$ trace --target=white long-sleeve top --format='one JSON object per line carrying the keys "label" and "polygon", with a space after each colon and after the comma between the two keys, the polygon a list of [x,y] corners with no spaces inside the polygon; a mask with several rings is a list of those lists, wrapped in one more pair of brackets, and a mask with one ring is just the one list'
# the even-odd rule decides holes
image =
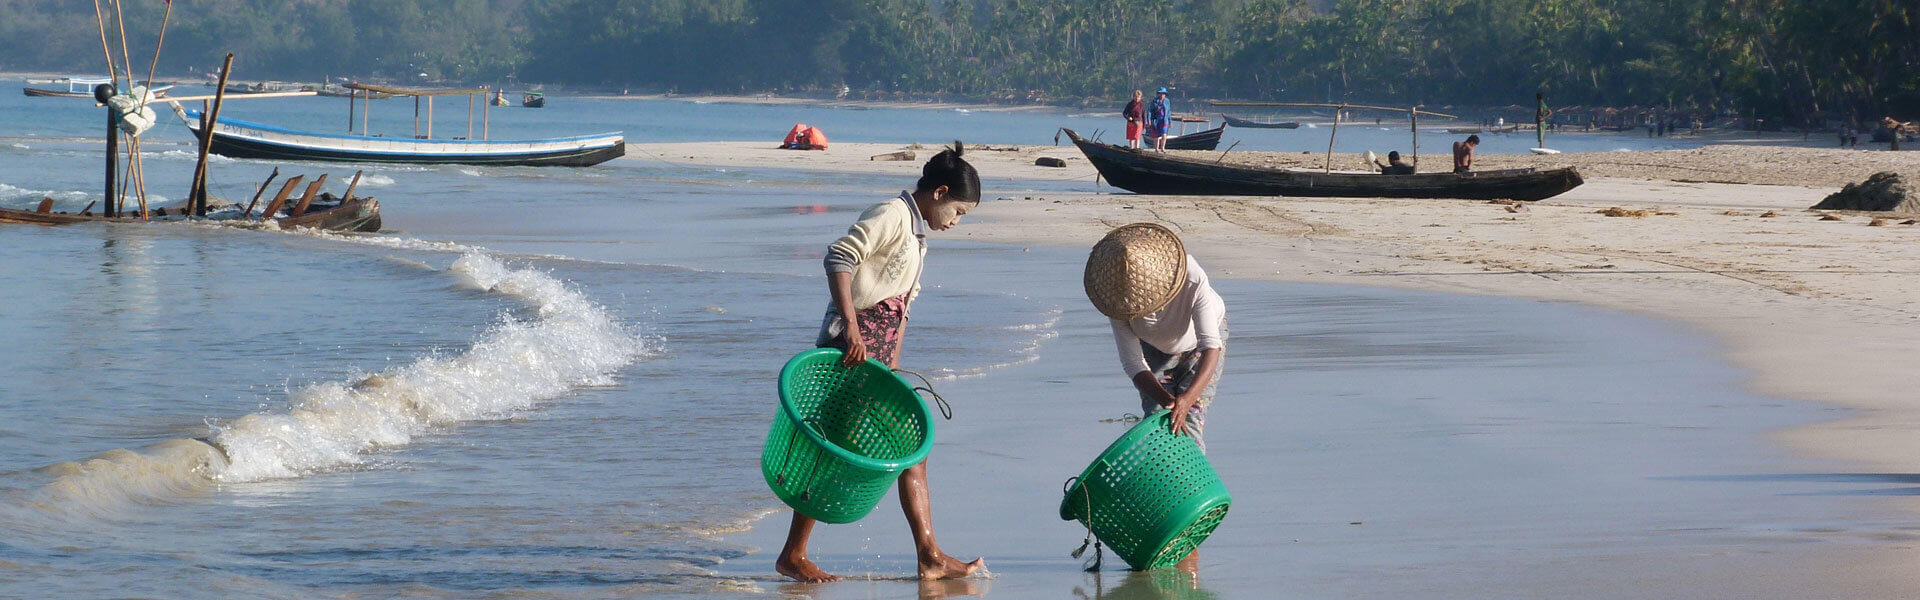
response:
{"label": "white long-sleeve top", "polygon": [[1226,341],[1225,320],[1226,313],[1223,300],[1211,287],[1207,276],[1195,259],[1187,255],[1187,281],[1166,306],[1152,314],[1131,320],[1110,319],[1121,363],[1128,377],[1149,369],[1140,344],[1144,341],[1162,352],[1176,354],[1201,349],[1223,349]]}

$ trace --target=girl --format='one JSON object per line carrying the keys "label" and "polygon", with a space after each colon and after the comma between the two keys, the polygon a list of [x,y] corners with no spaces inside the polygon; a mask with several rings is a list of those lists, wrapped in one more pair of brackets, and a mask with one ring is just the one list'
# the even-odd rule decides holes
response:
{"label": "girl", "polygon": [[[831,299],[815,345],[844,350],[844,365],[853,366],[869,358],[896,367],[909,306],[917,295],[925,253],[927,230],[947,230],[980,204],[980,184],[976,170],[961,158],[964,148],[957,140],[952,148],[944,150],[927,162],[914,190],[868,208],[842,238],[830,245],[824,262]],[[943,553],[933,537],[924,462],[905,471],[899,478],[899,496],[917,549],[919,578],[938,579],[966,577],[984,566],[984,558],[965,564]],[[803,582],[834,582],[840,578],[825,572],[807,558],[806,547],[815,520],[795,512],[786,544],[776,562],[777,572]]]}

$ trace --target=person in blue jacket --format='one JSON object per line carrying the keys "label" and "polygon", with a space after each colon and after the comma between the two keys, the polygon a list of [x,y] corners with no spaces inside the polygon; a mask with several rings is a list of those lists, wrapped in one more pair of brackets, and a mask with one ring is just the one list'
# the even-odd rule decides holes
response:
{"label": "person in blue jacket", "polygon": [[1157,90],[1156,97],[1149,106],[1147,136],[1153,138],[1155,149],[1164,152],[1171,113],[1170,103],[1167,89],[1163,87]]}

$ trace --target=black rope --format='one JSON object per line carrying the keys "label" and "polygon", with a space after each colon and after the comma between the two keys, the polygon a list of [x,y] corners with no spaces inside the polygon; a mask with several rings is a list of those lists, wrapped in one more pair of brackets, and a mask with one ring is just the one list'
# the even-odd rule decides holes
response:
{"label": "black rope", "polygon": [[916,392],[924,391],[933,397],[944,419],[951,420],[953,416],[953,410],[948,401],[934,390],[928,378],[917,372],[909,370],[896,368],[892,370],[897,373],[904,373],[913,375],[921,380],[924,385],[911,388]]}

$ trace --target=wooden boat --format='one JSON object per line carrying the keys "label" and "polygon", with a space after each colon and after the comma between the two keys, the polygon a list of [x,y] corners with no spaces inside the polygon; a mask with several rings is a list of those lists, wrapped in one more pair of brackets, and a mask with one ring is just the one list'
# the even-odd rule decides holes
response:
{"label": "wooden boat", "polygon": [[1189,134],[1168,137],[1164,147],[1169,150],[1197,150],[1210,151],[1217,147],[1226,126],[1222,126]]}
{"label": "wooden boat", "polygon": [[[624,138],[620,131],[585,136],[516,140],[450,140],[393,138],[300,131],[222,117],[214,128],[211,153],[236,158],[383,163],[551,166],[589,166],[598,164],[624,155]],[[199,134],[199,111],[178,111],[195,135]]]}
{"label": "wooden boat", "polygon": [[1293,129],[1297,129],[1301,124],[1297,122],[1272,122],[1264,123],[1235,117],[1223,114],[1222,117],[1226,125],[1239,128]]}
{"label": "wooden boat", "polygon": [[[377,232],[382,226],[378,201],[371,197],[355,197],[342,202],[327,194],[321,194],[305,211],[297,215],[287,212],[273,220],[281,229],[308,228],[339,232]],[[32,211],[0,208],[0,224],[17,224],[58,225],[96,222],[115,223],[144,223],[138,216],[107,217],[86,211],[75,213],[50,211],[51,200],[43,200],[38,209]],[[164,210],[155,211],[153,222],[184,221],[190,219],[182,212],[169,213]],[[253,224],[261,221],[241,218],[225,220],[206,220],[205,222],[228,224]]]}
{"label": "wooden boat", "polygon": [[533,108],[540,108],[545,106],[545,100],[543,94],[536,92],[532,92],[525,95],[522,102],[522,107]]}
{"label": "wooden boat", "polygon": [[1064,131],[1110,184],[1140,194],[1416,198],[1503,199],[1531,201],[1554,197],[1584,183],[1575,168],[1515,169],[1464,173],[1424,173],[1400,175],[1271,168],[1226,164],[1210,159],[1190,158],[1128,148],[1084,140],[1071,130]]}

